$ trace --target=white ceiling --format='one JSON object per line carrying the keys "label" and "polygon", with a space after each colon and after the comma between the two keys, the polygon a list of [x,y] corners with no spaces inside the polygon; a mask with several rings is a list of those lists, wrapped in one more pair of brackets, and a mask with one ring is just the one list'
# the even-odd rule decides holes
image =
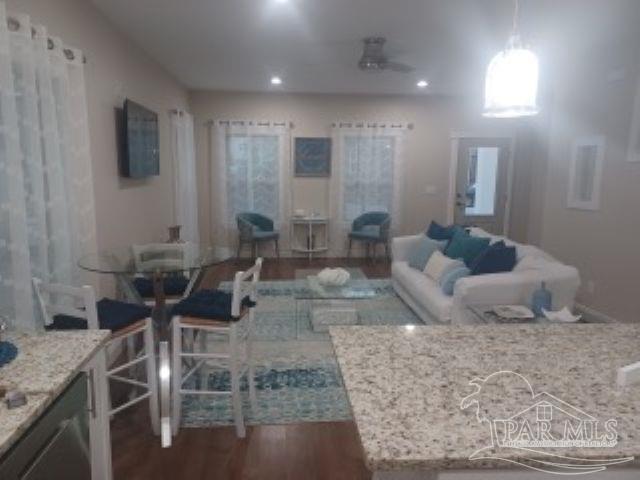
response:
{"label": "white ceiling", "polygon": [[[509,0],[92,0],[120,29],[188,87],[194,89],[261,91],[277,89],[269,84],[270,75],[280,75],[285,82],[278,90],[298,92],[384,94],[424,93],[416,88],[417,79],[426,78],[430,83],[427,93],[458,94],[481,90],[485,66],[493,54],[504,45],[510,31],[513,3]],[[521,0],[521,28],[524,39],[536,49],[544,61],[553,55],[553,45],[574,41],[578,44],[595,43],[621,30],[620,23],[627,19],[629,10],[640,5],[638,0]],[[371,35],[382,35],[388,38],[387,52],[392,58],[416,66],[415,72],[407,74],[390,72],[374,73],[360,72],[356,67],[361,51],[361,38]]]}

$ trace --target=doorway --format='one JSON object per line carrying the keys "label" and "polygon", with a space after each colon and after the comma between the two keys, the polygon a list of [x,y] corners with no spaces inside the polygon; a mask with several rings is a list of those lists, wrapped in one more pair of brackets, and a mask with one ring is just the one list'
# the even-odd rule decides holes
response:
{"label": "doorway", "polygon": [[506,233],[509,197],[511,138],[481,138],[465,137],[454,139],[457,146],[455,153],[455,169],[453,209],[453,221],[459,225],[477,226],[493,234],[501,235]]}

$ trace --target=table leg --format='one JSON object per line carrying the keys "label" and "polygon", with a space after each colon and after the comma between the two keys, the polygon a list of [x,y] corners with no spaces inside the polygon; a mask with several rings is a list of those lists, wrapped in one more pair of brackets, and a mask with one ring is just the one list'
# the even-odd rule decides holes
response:
{"label": "table leg", "polygon": [[160,338],[167,338],[168,334],[166,312],[166,299],[164,289],[164,281],[163,283],[164,276],[161,272],[157,271],[153,275],[153,285],[155,302],[154,317],[159,326]]}

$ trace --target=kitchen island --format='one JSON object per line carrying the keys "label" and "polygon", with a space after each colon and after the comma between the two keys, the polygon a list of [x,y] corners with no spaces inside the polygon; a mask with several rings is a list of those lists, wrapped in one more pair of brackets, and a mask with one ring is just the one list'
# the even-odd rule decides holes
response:
{"label": "kitchen island", "polygon": [[[570,468],[575,473],[582,465],[640,456],[640,384],[618,389],[615,375],[620,367],[640,360],[640,325],[585,325],[410,326],[406,327],[331,327],[330,333],[361,441],[366,462],[376,478],[402,479],[445,478],[555,478],[515,463],[537,466],[546,465],[550,454],[560,470]],[[551,421],[570,411],[578,420],[582,415],[590,422],[599,421],[602,432],[606,421],[615,419],[615,445],[524,450],[505,448],[493,441],[502,439],[491,426],[499,425],[498,420],[521,421],[525,411],[536,412],[537,407],[545,407]],[[625,462],[584,478],[640,478],[636,462]],[[555,439],[563,432],[552,431]],[[571,461],[557,460],[572,457]]]}
{"label": "kitchen island", "polygon": [[[108,331],[92,330],[87,331],[52,332],[48,333],[10,333],[4,337],[18,347],[18,355],[14,361],[0,369],[0,387],[9,390],[18,390],[26,395],[27,404],[18,408],[9,410],[4,401],[0,402],[0,463],[11,450],[78,376],[83,371],[89,372],[93,409],[102,407],[96,397],[102,394],[97,378],[103,368],[104,356],[103,347],[110,335]],[[92,466],[95,462],[104,462],[110,453],[109,445],[105,445],[109,438],[108,429],[104,431],[105,416],[93,410],[91,423]],[[110,476],[110,470],[106,469],[104,478]],[[103,475],[93,475],[97,479]],[[104,471],[103,465],[99,468]]]}

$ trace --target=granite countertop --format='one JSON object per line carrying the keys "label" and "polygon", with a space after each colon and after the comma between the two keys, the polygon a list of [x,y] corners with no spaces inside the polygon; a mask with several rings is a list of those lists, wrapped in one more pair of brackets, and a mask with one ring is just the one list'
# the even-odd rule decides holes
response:
{"label": "granite countertop", "polygon": [[4,401],[0,402],[0,457],[8,450],[70,383],[88,360],[105,344],[110,335],[109,331],[93,330],[26,334],[24,333],[7,333],[6,338],[18,347],[18,355],[14,361],[0,369],[0,385],[8,389],[18,389],[27,395],[28,402],[25,406],[11,410],[7,409]]}
{"label": "granite countertop", "polygon": [[[492,445],[488,422],[479,422],[477,417],[505,419],[534,405],[531,392],[523,383],[522,377],[512,374],[491,375],[501,371],[513,371],[525,377],[536,395],[545,392],[596,418],[603,423],[609,419],[617,420],[617,445],[613,447],[551,449],[546,451],[581,458],[614,458],[640,455],[640,384],[619,390],[616,385],[616,372],[619,367],[640,361],[640,325],[585,325],[512,325],[396,327],[330,327],[331,336],[359,433],[368,467],[373,471],[404,470],[433,470],[467,468],[494,468],[508,466],[507,462],[491,458],[470,461],[469,457],[478,450]],[[478,403],[462,410],[462,400],[477,392]],[[504,458],[521,459],[522,450],[500,452]],[[491,381],[468,384],[473,379],[485,379],[490,376]],[[544,458],[532,453],[525,458]]]}

